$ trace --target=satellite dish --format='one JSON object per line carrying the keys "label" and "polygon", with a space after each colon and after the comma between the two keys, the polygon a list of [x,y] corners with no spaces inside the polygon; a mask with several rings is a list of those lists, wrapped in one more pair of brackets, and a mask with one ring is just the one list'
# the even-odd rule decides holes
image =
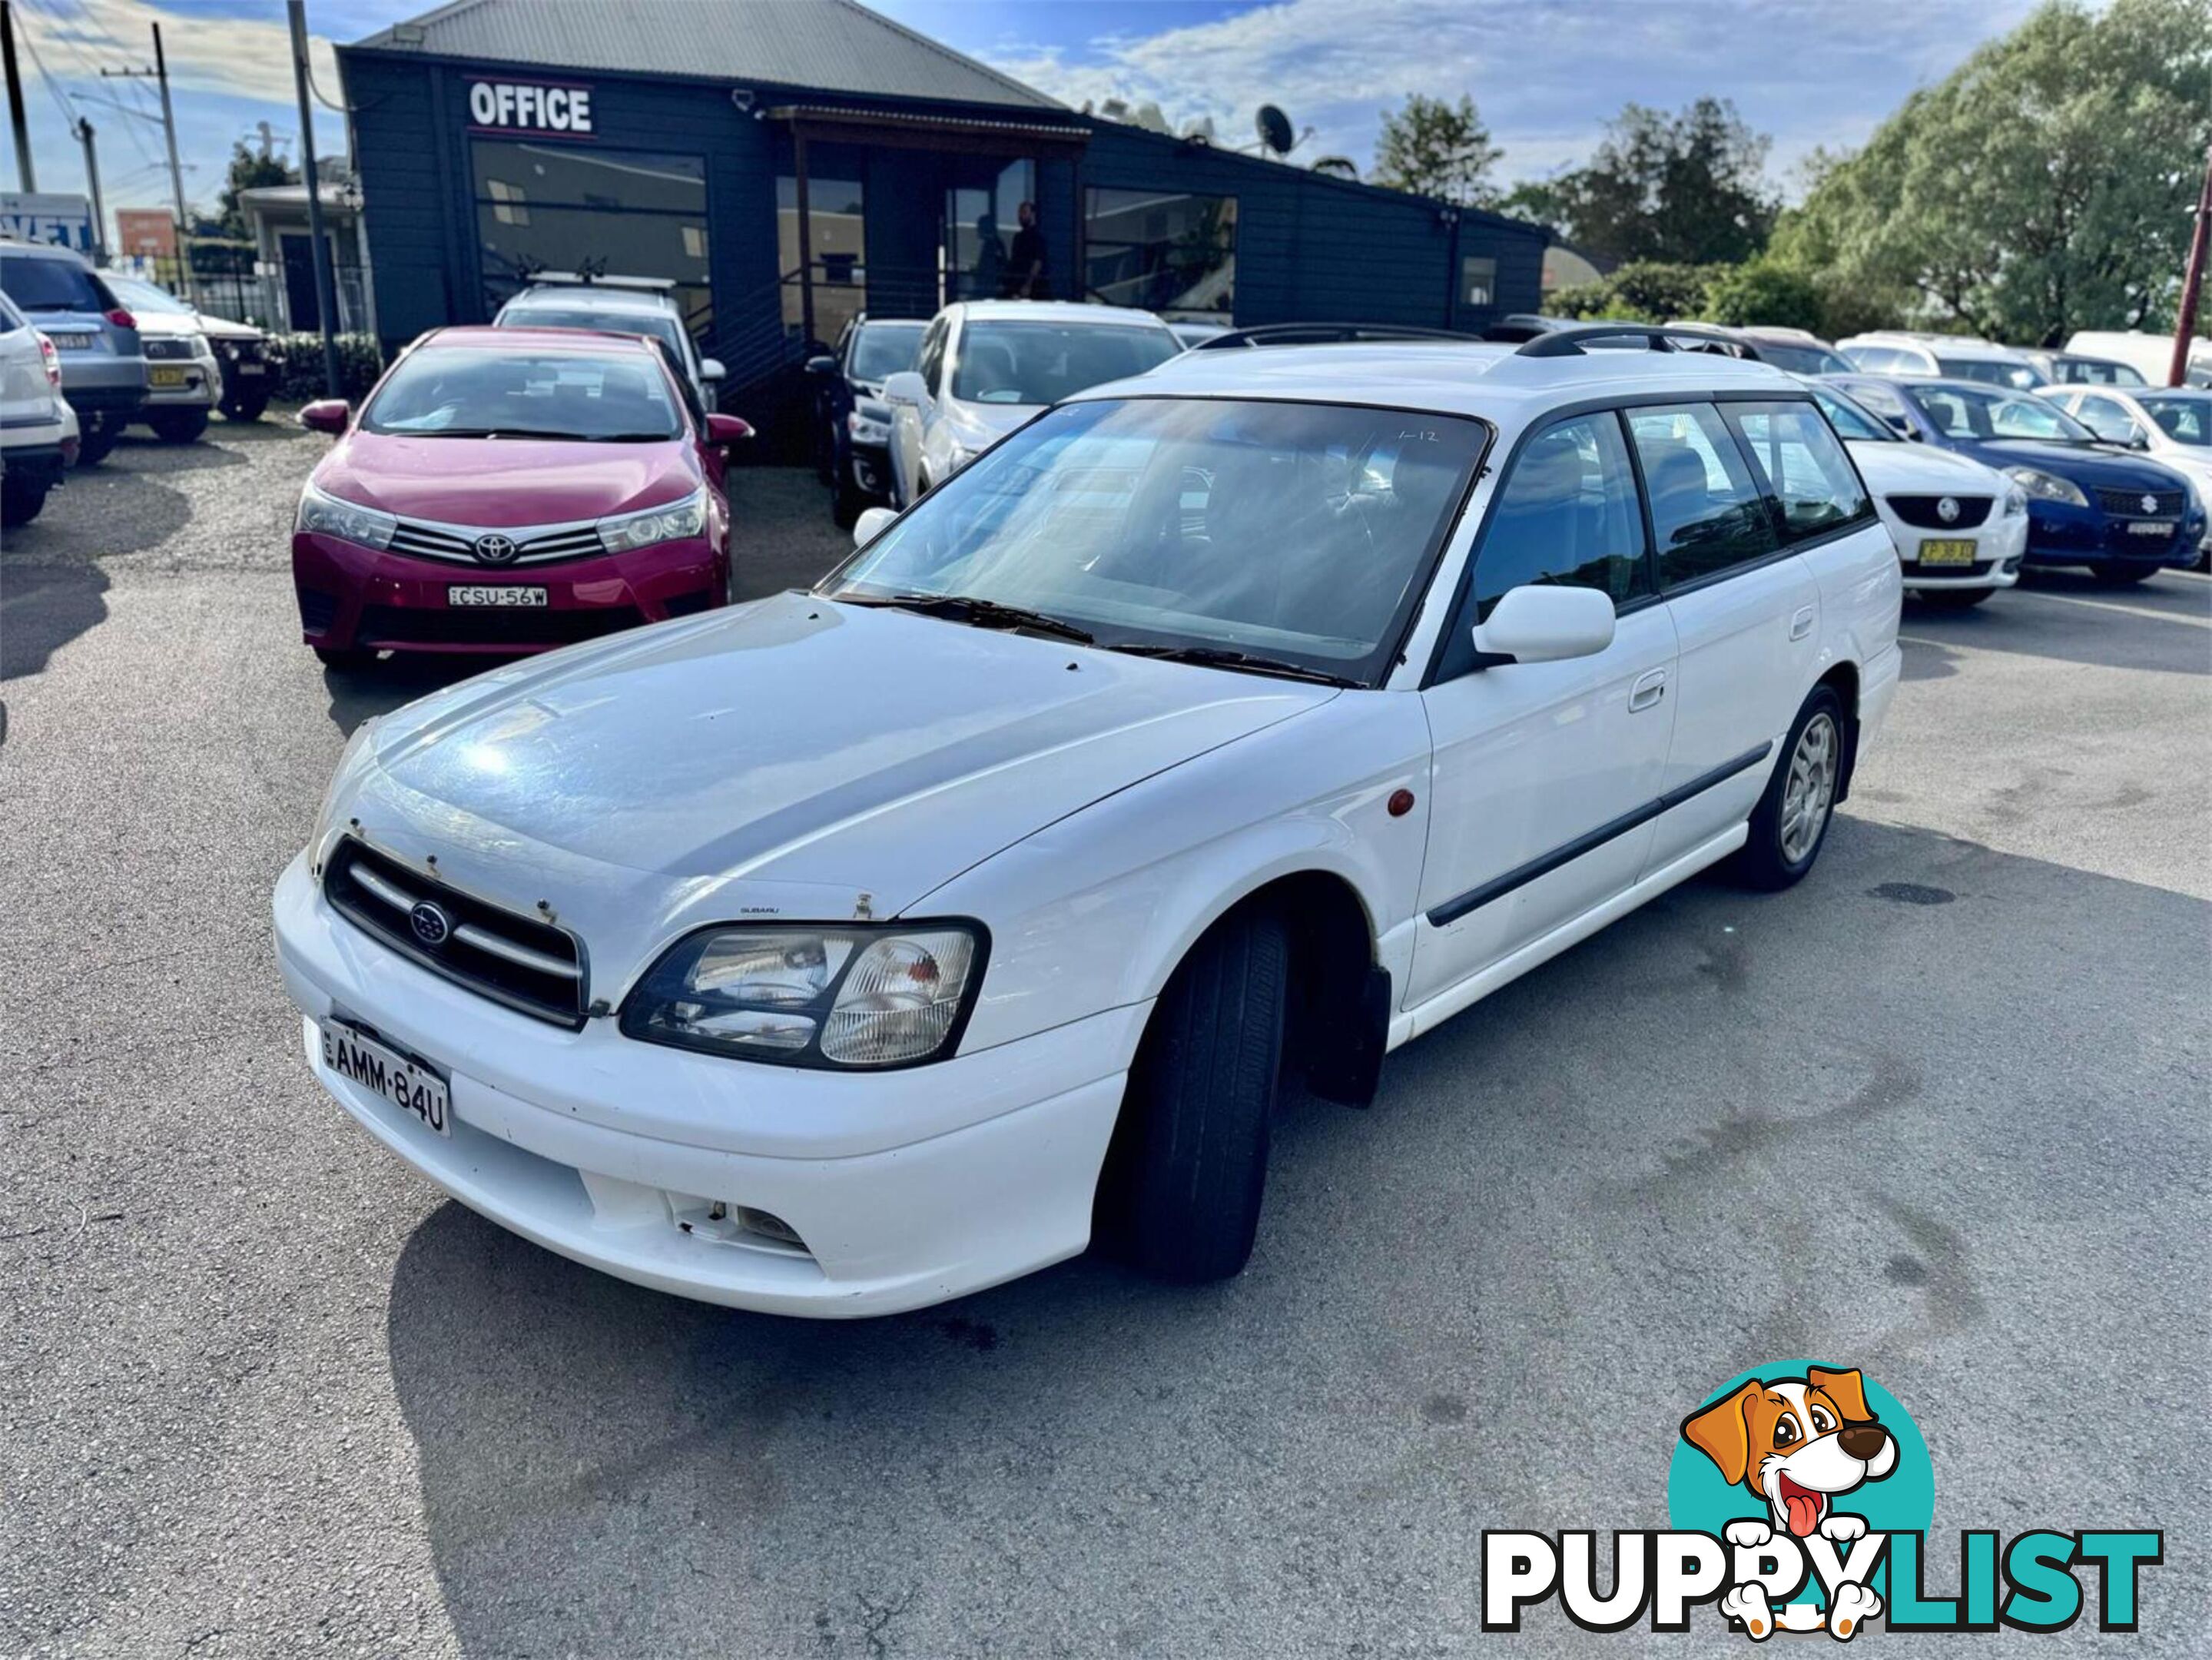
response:
{"label": "satellite dish", "polygon": [[1264,103],[1255,113],[1255,129],[1261,148],[1278,155],[1287,154],[1297,142],[1290,118],[1277,106]]}

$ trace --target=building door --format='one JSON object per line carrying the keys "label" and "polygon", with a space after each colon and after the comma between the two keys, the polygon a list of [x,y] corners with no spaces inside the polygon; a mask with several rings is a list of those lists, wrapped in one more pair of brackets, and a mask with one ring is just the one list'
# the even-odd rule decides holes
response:
{"label": "building door", "polygon": [[283,234],[280,236],[287,313],[290,328],[297,332],[319,331],[321,325],[311,237],[304,234]]}
{"label": "building door", "polygon": [[1022,203],[1035,201],[1035,163],[1030,160],[947,155],[943,165],[945,177],[939,242],[941,303],[1002,297],[1007,291]]}

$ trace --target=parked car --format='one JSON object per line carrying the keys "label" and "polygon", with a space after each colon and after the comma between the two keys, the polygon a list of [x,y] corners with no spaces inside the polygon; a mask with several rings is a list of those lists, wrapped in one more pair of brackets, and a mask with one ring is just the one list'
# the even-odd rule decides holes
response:
{"label": "parked car", "polygon": [[1231,331],[1231,325],[1218,321],[1171,318],[1164,319],[1178,341],[1188,350]]}
{"label": "parked car", "polygon": [[[2169,384],[2173,343],[2172,334],[2129,331],[2079,331],[2068,339],[2066,351],[2124,362],[2136,370],[2147,385],[2160,388]],[[2183,384],[2195,386],[2212,385],[2212,340],[2199,337],[2191,340]]]}
{"label": "parked car", "polygon": [[1969,380],[2016,390],[2029,390],[2043,379],[2036,366],[2019,352],[1990,342],[1969,337],[1899,331],[1875,331],[1838,341],[1836,350],[1858,374]]}
{"label": "parked car", "polygon": [[1512,313],[1501,318],[1481,331],[1481,337],[1486,341],[1502,343],[1523,343],[1548,333],[1580,325],[1572,319],[1534,313]]}
{"label": "parked car", "polygon": [[[1097,1236],[1150,1272],[1186,1281],[1236,1274],[1254,1246],[1281,1080],[1356,1104],[1372,1098],[1383,1055],[1697,872],[1726,860],[1753,887],[1784,888],[1804,876],[1899,684],[1899,561],[1845,452],[1799,384],[1766,366],[1679,353],[1583,352],[1578,331],[1507,350],[1433,344],[1191,353],[1151,375],[1072,393],[900,515],[864,514],[859,554],[817,585],[471,681],[363,724],[273,902],[279,961],[313,1073],[368,1134],[489,1219],[583,1263],[663,1291],[754,1310],[843,1318],[939,1303],[1074,1256]],[[1759,459],[1778,436],[1796,458],[1778,478]]]}
{"label": "parked car", "polygon": [[891,465],[894,502],[903,506],[950,477],[997,439],[1029,420],[1039,409],[1095,385],[1144,372],[1185,350],[1167,326],[1148,311],[1071,302],[990,301],[957,303],[942,309],[930,323],[920,347],[917,369],[893,374],[884,384],[884,398],[892,410]]}
{"label": "parked car", "polygon": [[2143,453],[2185,476],[2209,525],[2197,562],[2198,569],[2212,569],[2212,390],[2196,388],[2139,388],[2114,386],[2045,388],[2043,393],[2105,441]]}
{"label": "parked car", "polygon": [[197,310],[153,284],[138,283],[103,271],[101,279],[125,303],[135,319],[147,362],[148,397],[134,418],[150,428],[161,442],[174,444],[194,442],[204,434],[211,416],[223,397],[223,378],[213,349]]}
{"label": "parked car", "polygon": [[1963,454],[1929,444],[1909,442],[1831,380],[1806,378],[1803,382],[1856,462],[1899,553],[1906,593],[1930,603],[1949,606],[1975,606],[1999,590],[2015,585],[2025,556],[2028,521],[2027,496],[2021,488],[2002,474]]}
{"label": "parked car", "polygon": [[2139,582],[2159,569],[2192,564],[2204,532],[2203,515],[2183,476],[2167,466],[2112,447],[2047,399],[1972,381],[1838,377],[1846,392],[1906,435],[1965,454],[2004,473],[2027,495],[2029,514],[2027,566],[2087,566],[2103,581]]}
{"label": "parked car", "polygon": [[2043,385],[2091,385],[2137,386],[2146,385],[2144,378],[2133,365],[2122,361],[2072,352],[2024,350],[2020,354],[2036,368]]}
{"label": "parked car", "polygon": [[62,392],[58,353],[55,348],[4,295],[0,295],[0,527],[15,528],[37,518],[51,489],[61,483],[79,448],[81,429]]}
{"label": "parked car", "polygon": [[64,395],[78,418],[81,435],[77,465],[94,466],[109,453],[126,425],[137,416],[148,396],[148,368],[135,319],[84,258],[65,247],[0,238],[0,289],[56,347],[59,358]]}
{"label": "parked car", "polygon": [[577,329],[637,334],[658,340],[671,355],[690,384],[700,413],[715,407],[726,369],[717,359],[702,356],[675,296],[673,281],[650,277],[590,277],[562,272],[544,272],[502,305],[493,319],[494,326]]}
{"label": "parked car", "polygon": [[890,374],[914,368],[926,323],[920,319],[871,318],[862,313],[846,325],[833,352],[815,356],[805,366],[815,389],[816,451],[823,480],[832,489],[833,517],[838,526],[849,528],[864,506],[890,498],[891,484],[888,452],[891,411],[882,398],[883,384]]}
{"label": "parked car", "polygon": [[301,411],[302,424],[340,437],[303,489],[293,540],[293,567],[305,639],[329,666],[362,668],[380,652],[512,654],[541,650],[726,604],[729,591],[728,515],[723,485],[725,449],[750,430],[733,416],[695,417],[660,346],[635,337],[463,326],[437,330],[414,343],[386,371],[356,417],[342,400],[312,402]]}
{"label": "parked car", "polygon": [[1713,342],[1713,348],[1731,355],[1768,363],[1793,374],[1816,375],[1852,372],[1852,365],[1838,353],[1835,348],[1806,330],[1778,326],[1731,326],[1687,320],[1667,325],[1680,346],[1701,337]]}
{"label": "parked car", "polygon": [[216,407],[228,420],[246,423],[257,422],[266,410],[278,363],[265,331],[253,325],[202,312],[151,281],[125,273],[106,271],[100,274],[136,315],[186,316],[195,320],[199,332],[210,345],[222,388]]}

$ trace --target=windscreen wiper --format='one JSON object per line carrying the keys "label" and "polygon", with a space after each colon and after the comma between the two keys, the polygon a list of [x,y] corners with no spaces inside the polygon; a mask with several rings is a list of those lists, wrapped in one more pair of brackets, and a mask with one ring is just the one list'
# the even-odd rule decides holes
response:
{"label": "windscreen wiper", "polygon": [[1159,660],[1232,669],[1346,688],[1361,685],[1358,680],[1289,661],[1225,648],[1205,646],[1170,646],[1140,644],[1109,645],[1103,649]]}
{"label": "windscreen wiper", "polygon": [[1092,642],[1092,633],[1077,625],[1045,613],[973,596],[898,592],[889,595],[839,595],[846,603],[907,610],[986,628],[1030,630],[1084,644]]}

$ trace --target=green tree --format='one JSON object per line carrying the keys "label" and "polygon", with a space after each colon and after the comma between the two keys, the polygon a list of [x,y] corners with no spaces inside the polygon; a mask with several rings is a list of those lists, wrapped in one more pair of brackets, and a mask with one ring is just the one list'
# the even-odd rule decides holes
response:
{"label": "green tree", "polygon": [[1487,207],[1497,197],[1488,174],[1501,155],[1471,98],[1462,94],[1455,104],[1413,94],[1397,112],[1384,112],[1370,179],[1375,184],[1463,205]]}
{"label": "green tree", "polygon": [[1641,261],[1622,265],[1600,283],[1557,289],[1546,303],[1546,310],[1567,317],[1662,322],[1703,316],[1708,289],[1725,267]]}
{"label": "green tree", "polygon": [[1631,102],[1607,126],[1607,134],[1587,165],[1547,180],[1521,186],[1504,200],[1507,209],[1550,225],[1581,251],[1598,259],[1686,265],[1741,262],[1760,251],[1771,232],[1778,204],[1764,175],[1770,140],[1747,125],[1729,101],[1706,97],[1671,115]]}
{"label": "green tree", "polygon": [[1796,327],[1820,333],[1827,322],[1826,296],[1811,273],[1772,259],[1762,258],[1723,270],[1706,285],[1701,318],[1723,325]]}
{"label": "green tree", "polygon": [[243,240],[249,234],[237,199],[241,190],[300,182],[301,173],[275,155],[264,156],[241,142],[235,142],[228,167],[225,186],[218,195],[218,215],[223,236]]}
{"label": "green tree", "polygon": [[1827,293],[2000,339],[2055,346],[2078,328],[2160,326],[2175,305],[2205,148],[2212,135],[2212,5],[2206,0],[2116,0],[2102,12],[2052,0],[2007,36],[1981,48],[1942,84],[1915,93],[1856,155],[1821,159],[1803,205],[1777,232],[1777,255],[1816,276]]}

